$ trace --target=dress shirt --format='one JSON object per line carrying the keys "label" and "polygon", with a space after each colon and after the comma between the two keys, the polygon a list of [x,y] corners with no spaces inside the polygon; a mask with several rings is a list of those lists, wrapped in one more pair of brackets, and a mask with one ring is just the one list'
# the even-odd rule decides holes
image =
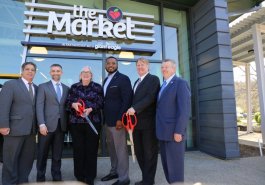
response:
{"label": "dress shirt", "polygon": [[117,71],[113,73],[108,75],[107,79],[104,85],[104,96],[105,96],[107,88],[114,75],[115,75]]}
{"label": "dress shirt", "polygon": [[57,93],[57,85],[55,84],[59,83],[59,87],[61,91],[61,96],[62,98],[63,90],[62,85],[60,81],[58,82],[57,82],[53,80],[51,80],[52,83],[56,93]]}
{"label": "dress shirt", "polygon": [[[149,72],[147,72],[147,73],[140,77],[139,78],[135,85],[133,91],[134,89],[134,93],[141,82],[142,82],[145,77]],[[139,81],[140,79],[140,83]]]}
{"label": "dress shirt", "polygon": [[174,73],[173,75],[169,77],[166,81],[166,83],[165,87],[166,87],[175,75]]}
{"label": "dress shirt", "polygon": [[[21,78],[22,80],[26,86],[29,92],[29,84],[27,84],[31,82],[29,82],[25,79],[22,77]],[[32,83],[31,81],[32,85],[33,97],[35,94],[35,90],[33,85],[33,81]]]}

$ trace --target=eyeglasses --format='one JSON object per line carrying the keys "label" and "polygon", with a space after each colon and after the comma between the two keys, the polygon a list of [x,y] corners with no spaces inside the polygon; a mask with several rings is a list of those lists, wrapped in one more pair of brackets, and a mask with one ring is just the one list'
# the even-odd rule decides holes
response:
{"label": "eyeglasses", "polygon": [[93,74],[89,71],[83,71],[80,73],[85,74]]}

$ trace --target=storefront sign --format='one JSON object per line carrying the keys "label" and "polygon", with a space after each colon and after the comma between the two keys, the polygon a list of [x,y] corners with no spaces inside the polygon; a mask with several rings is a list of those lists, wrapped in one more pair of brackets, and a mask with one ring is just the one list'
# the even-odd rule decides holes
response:
{"label": "storefront sign", "polygon": [[100,42],[96,44],[92,44],[76,43],[59,43],[41,42],[29,42],[23,41],[20,43],[24,46],[31,46],[48,47],[67,48],[76,48],[94,50],[104,50],[123,51],[128,51],[140,53],[148,53],[152,54],[156,52],[156,50],[150,49],[140,49],[134,48],[122,47],[119,45],[113,44],[106,42],[105,43],[101,42]]}
{"label": "storefront sign", "polygon": [[[65,36],[80,36],[102,38],[106,38],[123,39],[139,41],[149,42],[153,42],[156,40],[153,37],[154,32],[153,28],[154,24],[153,22],[154,16],[150,15],[138,14],[122,12],[122,10],[117,7],[111,7],[107,10],[89,9],[82,6],[78,6],[74,5],[73,7],[66,6],[52,5],[35,3],[31,3],[25,2],[26,6],[32,8],[32,11],[25,11],[25,15],[29,18],[24,21],[27,26],[27,28],[23,30],[24,33],[35,34],[45,34]],[[142,18],[150,22],[145,22],[132,20],[136,18]],[[40,28],[35,30],[34,25],[38,25]],[[41,9],[47,12],[40,11],[39,12],[40,8]],[[33,10],[37,8],[38,12]],[[47,19],[47,21],[43,21],[43,19]]]}

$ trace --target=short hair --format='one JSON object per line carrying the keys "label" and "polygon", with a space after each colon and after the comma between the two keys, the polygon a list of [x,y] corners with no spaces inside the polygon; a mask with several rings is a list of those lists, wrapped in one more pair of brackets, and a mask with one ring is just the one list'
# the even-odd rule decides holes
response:
{"label": "short hair", "polygon": [[107,57],[105,61],[107,62],[108,59],[115,59],[116,63],[118,60],[117,58],[113,56],[108,56],[110,57]]}
{"label": "short hair", "polygon": [[169,62],[173,65],[172,66],[176,68],[177,66],[175,61],[171,59],[164,59],[162,62],[162,63]]}
{"label": "short hair", "polygon": [[37,68],[36,64],[30,61],[26,62],[24,62],[21,67],[22,71],[24,71],[24,70],[27,65],[31,65],[34,66],[35,72]]}
{"label": "short hair", "polygon": [[91,67],[87,66],[85,66],[81,69],[80,73],[81,73],[86,69],[88,69],[91,74],[92,74],[92,70]]}
{"label": "short hair", "polygon": [[142,58],[137,59],[136,64],[141,61],[142,62],[148,65],[149,65],[149,60],[145,58],[141,57]]}
{"label": "short hair", "polygon": [[62,66],[59,64],[52,64],[50,67],[50,68],[55,67],[60,67],[62,70]]}
{"label": "short hair", "polygon": [[93,75],[91,67],[87,66],[85,66],[81,69],[80,74],[79,78],[80,76],[79,81],[82,82],[81,75],[83,71],[84,73],[84,69],[88,69],[91,75],[92,75],[91,82],[93,79]]}

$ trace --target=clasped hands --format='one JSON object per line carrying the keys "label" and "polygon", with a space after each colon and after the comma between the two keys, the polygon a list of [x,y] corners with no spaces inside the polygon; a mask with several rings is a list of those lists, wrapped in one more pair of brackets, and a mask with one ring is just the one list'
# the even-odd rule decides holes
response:
{"label": "clasped hands", "polygon": [[[85,117],[90,114],[93,110],[92,108],[87,108],[83,110],[85,111],[84,112],[83,115],[80,116]],[[82,106],[81,103],[77,102],[76,103],[72,103],[72,108],[73,108],[77,111],[79,111],[79,107]]]}

